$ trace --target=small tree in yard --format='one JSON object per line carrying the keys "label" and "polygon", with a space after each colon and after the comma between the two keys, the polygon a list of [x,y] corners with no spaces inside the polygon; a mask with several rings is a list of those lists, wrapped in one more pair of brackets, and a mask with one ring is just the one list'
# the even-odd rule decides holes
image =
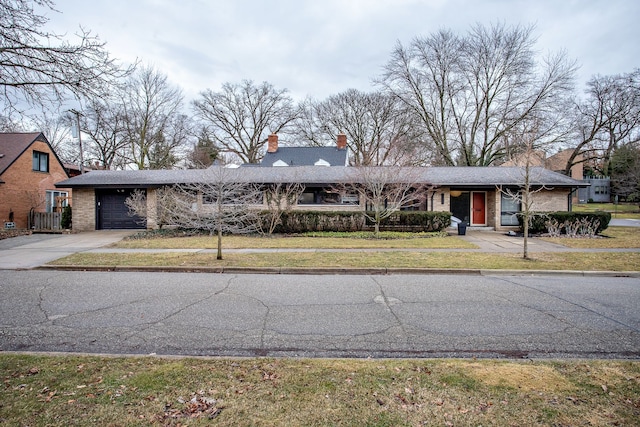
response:
{"label": "small tree in yard", "polygon": [[[203,171],[199,179],[192,182],[176,184],[163,190],[158,199],[158,220],[165,225],[176,226],[180,228],[207,230],[209,234],[217,236],[217,259],[222,260],[222,235],[227,234],[239,234],[255,232],[259,227],[259,210],[253,207],[257,204],[262,204],[262,191],[257,185],[250,183],[237,182],[238,175],[223,167],[212,167]],[[140,216],[146,218],[147,214],[146,200],[143,204],[140,197],[132,197],[126,202],[131,211]]]}
{"label": "small tree in yard", "polygon": [[518,164],[522,167],[520,176],[516,177],[519,182],[518,188],[508,188],[498,187],[499,191],[509,197],[521,204],[521,214],[523,221],[523,259],[529,259],[528,246],[529,228],[530,222],[534,214],[534,194],[550,188],[542,186],[533,187],[531,183],[537,173],[537,166],[540,160],[539,154],[536,150],[537,145],[533,145],[536,140],[536,134],[532,131],[523,133],[522,140],[523,151],[519,158]]}
{"label": "small tree in yard", "polygon": [[[178,225],[173,217],[176,210],[176,204],[178,200],[178,194],[176,189],[172,186],[157,188],[155,194],[156,201],[155,208],[155,217],[156,223],[160,229],[167,225]],[[139,217],[142,223],[146,223],[148,215],[147,192],[140,190],[136,190],[124,201],[129,210],[129,215]]]}
{"label": "small tree in yard", "polygon": [[283,213],[290,211],[292,206],[297,202],[298,198],[305,188],[303,184],[297,183],[274,183],[266,188],[264,194],[264,201],[267,207],[265,227],[261,227],[261,232],[271,235],[277,226],[282,223],[282,217]]}
{"label": "small tree in yard", "polygon": [[379,239],[380,225],[382,221],[401,209],[419,206],[423,200],[428,187],[420,179],[420,168],[402,168],[382,166],[374,167],[352,167],[348,179],[348,183],[338,186],[335,190],[341,193],[354,193],[358,194],[360,201],[365,203],[365,217],[374,224],[375,236]]}

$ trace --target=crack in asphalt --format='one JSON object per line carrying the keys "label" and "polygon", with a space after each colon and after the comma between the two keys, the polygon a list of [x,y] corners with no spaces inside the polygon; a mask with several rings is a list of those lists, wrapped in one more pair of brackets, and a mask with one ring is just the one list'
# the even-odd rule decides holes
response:
{"label": "crack in asphalt", "polygon": [[[371,280],[377,285],[379,290],[382,297],[383,302],[386,309],[392,315],[396,321],[402,332],[405,340],[408,338],[408,334],[405,328],[404,324],[397,314],[392,308],[392,305],[389,299],[384,290],[382,285],[375,277],[371,277]],[[402,302],[399,299],[398,302]]]}
{"label": "crack in asphalt", "polygon": [[[224,287],[223,288],[193,302],[185,305],[161,318],[153,321],[146,322],[140,324],[145,326],[130,333],[125,335],[127,340],[128,340],[134,337],[146,342],[143,333],[163,322],[183,312],[188,309],[213,298],[223,293],[228,290],[232,281],[238,276],[234,275],[229,277]],[[150,300],[148,299],[142,299],[137,302]],[[128,303],[122,305],[128,305]]]}
{"label": "crack in asphalt", "polygon": [[[236,295],[256,301],[265,308],[266,311],[263,317],[262,321],[262,325],[260,329],[260,341],[259,348],[264,348],[264,339],[266,334],[267,328],[267,324],[269,319],[270,311],[270,306],[262,300],[254,296],[244,294],[238,291],[233,291],[228,293],[231,294]],[[237,275],[228,281],[228,285],[227,288],[231,288],[230,287],[232,280],[237,279]]]}
{"label": "crack in asphalt", "polygon": [[[618,320],[580,304],[558,296],[540,289],[502,277],[494,277],[497,279],[513,285],[521,287],[541,293],[550,297],[564,302],[571,305],[581,308],[581,309],[596,315],[631,330],[635,332],[640,332],[640,329],[630,325],[623,323]],[[574,327],[578,327],[577,325],[573,325]]]}

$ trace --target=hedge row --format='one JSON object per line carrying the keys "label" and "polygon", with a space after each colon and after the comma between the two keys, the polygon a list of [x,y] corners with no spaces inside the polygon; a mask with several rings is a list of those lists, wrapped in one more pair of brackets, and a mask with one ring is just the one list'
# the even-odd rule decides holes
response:
{"label": "hedge row", "polygon": [[[546,224],[549,220],[554,219],[561,224],[565,222],[565,221],[574,222],[585,220],[593,224],[598,220],[599,224],[596,230],[596,234],[599,234],[608,227],[608,225],[611,219],[611,213],[602,211],[585,213],[581,212],[574,212],[559,211],[555,212],[537,212],[530,218],[529,229],[529,233],[534,234],[538,234],[549,233]],[[523,217],[518,214],[520,229],[523,230]]]}
{"label": "hedge row", "polygon": [[313,231],[335,231],[339,232],[360,231],[364,228],[365,220],[363,213],[353,212],[343,212],[339,211],[335,212],[307,211],[290,211],[282,213],[281,222],[273,232],[286,234],[297,233],[301,233]]}
{"label": "hedge row", "polygon": [[[282,213],[281,222],[276,228],[274,232],[287,234],[320,231],[333,231],[338,232],[361,231],[373,228],[373,223],[367,219],[362,212],[324,211],[300,211],[296,210]],[[442,231],[450,225],[451,219],[451,213],[445,212],[400,211],[381,221],[380,229],[385,230],[408,231]]]}
{"label": "hedge row", "polygon": [[[441,231],[447,228],[451,222],[451,212],[409,211],[399,211],[381,221],[380,230],[409,231],[423,231],[432,232]],[[369,227],[375,226],[371,221],[366,221]]]}

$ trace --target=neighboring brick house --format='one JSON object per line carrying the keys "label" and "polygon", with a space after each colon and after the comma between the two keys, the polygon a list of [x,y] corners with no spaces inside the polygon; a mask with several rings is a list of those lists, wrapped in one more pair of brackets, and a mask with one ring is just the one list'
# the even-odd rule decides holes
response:
{"label": "neighboring brick house", "polygon": [[43,133],[33,133],[0,133],[0,219],[3,227],[27,228],[29,224],[29,215],[31,211],[38,212],[53,212],[56,208],[56,203],[60,201],[64,204],[68,201],[59,197],[69,197],[71,193],[71,188],[56,188],[55,183],[70,178],[63,165]]}
{"label": "neighboring brick house", "polygon": [[[525,167],[528,160],[530,166],[539,166],[558,173],[564,174],[567,163],[574,151],[573,149],[566,149],[548,157],[546,152],[542,151],[534,151],[528,158],[524,155],[510,160],[500,165],[503,167],[509,167],[516,166]],[[569,176],[576,180],[583,180],[583,157],[580,153],[573,161],[574,163],[571,168]],[[586,184],[572,193],[572,203],[582,203],[586,202],[582,194],[588,194],[592,191],[590,187],[592,181],[588,180],[584,180]]]}

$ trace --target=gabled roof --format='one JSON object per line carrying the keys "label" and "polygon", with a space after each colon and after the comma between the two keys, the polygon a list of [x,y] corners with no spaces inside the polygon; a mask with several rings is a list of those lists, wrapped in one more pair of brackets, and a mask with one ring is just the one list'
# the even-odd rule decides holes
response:
{"label": "gabled roof", "polygon": [[[222,178],[229,181],[253,183],[286,183],[293,182],[308,185],[326,185],[342,183],[357,182],[360,168],[340,166],[334,167],[303,166],[291,167],[255,167],[230,169],[218,166],[197,170],[147,170],[125,171],[95,171],[57,183],[56,187],[83,188],[91,187],[100,188],[135,188],[156,187],[165,185],[204,182],[215,182]],[[405,182],[410,178],[410,182],[418,182],[443,187],[489,188],[497,186],[520,186],[524,178],[524,168],[516,167],[408,167],[378,166],[366,168],[372,171],[385,169],[396,182]],[[540,167],[531,168],[530,177],[532,185],[560,188],[572,188],[589,186],[588,184]]]}
{"label": "gabled roof", "polygon": [[30,133],[0,133],[0,175],[5,172],[14,161],[36,140],[42,135],[43,141],[47,141],[42,134],[43,133],[34,132]]}
{"label": "gabled roof", "polygon": [[309,166],[319,165],[327,166],[323,163],[327,163],[331,166],[346,166],[348,150],[335,147],[278,147],[276,152],[267,152],[259,165],[263,167],[292,166]]}
{"label": "gabled roof", "polygon": [[60,164],[62,166],[60,160],[43,133],[39,132],[32,132],[28,133],[0,133],[0,176],[32,145],[36,140],[47,144],[49,147],[55,158]]}

